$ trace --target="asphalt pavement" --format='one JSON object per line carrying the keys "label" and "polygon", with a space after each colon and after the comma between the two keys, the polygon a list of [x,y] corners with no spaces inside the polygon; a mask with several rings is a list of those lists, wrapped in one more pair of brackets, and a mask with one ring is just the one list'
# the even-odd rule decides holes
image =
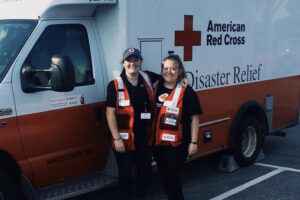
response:
{"label": "asphalt pavement", "polygon": [[[189,162],[184,165],[182,173],[182,181],[185,198],[187,200],[204,200],[208,199],[217,200],[221,199],[234,200],[300,200],[300,125],[284,130],[286,131],[286,137],[271,136],[267,136],[263,147],[263,151],[265,158],[248,167],[238,169],[230,173],[222,172],[217,170],[217,166],[221,156],[221,153]],[[114,186],[106,189],[79,196],[71,200],[115,200],[117,196],[117,188]],[[147,200],[162,200],[167,199],[163,192],[161,181],[159,175],[156,170],[154,173]]]}

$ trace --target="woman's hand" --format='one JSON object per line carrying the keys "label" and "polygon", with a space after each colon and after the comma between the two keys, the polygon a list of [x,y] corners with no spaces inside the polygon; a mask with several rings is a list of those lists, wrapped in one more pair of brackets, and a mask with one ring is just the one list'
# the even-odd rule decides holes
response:
{"label": "woman's hand", "polygon": [[122,139],[117,139],[119,140],[114,140],[114,143],[115,149],[117,152],[124,153],[125,151],[125,147],[124,143]]}
{"label": "woman's hand", "polygon": [[190,82],[188,78],[184,78],[179,82],[185,87],[188,87],[186,86],[190,85]]}
{"label": "woman's hand", "polygon": [[[116,108],[111,107],[107,106],[106,110],[106,114],[108,125],[110,129],[112,135],[115,148],[115,149],[117,152],[124,153],[125,151],[125,147],[124,143],[120,137],[119,132],[117,125],[116,112]],[[119,138],[120,139],[115,139],[115,138]]]}
{"label": "woman's hand", "polygon": [[199,123],[199,116],[196,114],[195,114],[191,116],[191,121],[192,119],[191,126],[191,140],[188,151],[189,152],[189,156],[192,156],[196,154],[197,152],[198,145],[197,144],[198,139]]}
{"label": "woman's hand", "polygon": [[191,143],[190,144],[188,150],[189,156],[191,156],[191,157],[195,155],[197,152],[198,147],[197,144]]}

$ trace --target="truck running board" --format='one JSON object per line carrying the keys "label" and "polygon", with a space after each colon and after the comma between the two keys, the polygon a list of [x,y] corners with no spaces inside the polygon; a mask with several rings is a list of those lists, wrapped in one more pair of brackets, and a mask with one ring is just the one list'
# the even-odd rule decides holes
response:
{"label": "truck running board", "polygon": [[100,173],[96,173],[78,178],[66,181],[47,187],[42,188],[36,191],[37,199],[42,200],[56,200],[68,198],[76,196],[101,189],[116,184],[118,178],[110,175],[103,174],[102,172],[98,172]]}
{"label": "truck running board", "polygon": [[94,191],[108,187],[116,184],[117,180],[118,170],[116,160],[113,154],[111,147],[109,149],[108,159],[105,167],[103,171],[87,175],[72,179],[64,181],[60,183],[42,188],[36,190],[36,195],[38,200],[59,200],[68,198],[76,196]]}

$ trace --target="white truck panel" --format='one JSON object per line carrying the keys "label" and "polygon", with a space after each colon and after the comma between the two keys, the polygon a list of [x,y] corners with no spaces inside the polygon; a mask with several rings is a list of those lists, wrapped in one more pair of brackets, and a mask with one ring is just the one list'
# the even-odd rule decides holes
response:
{"label": "white truck panel", "polygon": [[[60,1],[54,0],[45,0],[41,1],[37,0],[2,0],[0,3],[0,19],[4,18],[7,19],[27,19],[50,18],[58,18],[80,16],[80,17],[87,16],[91,16],[94,10],[97,5],[106,4],[115,4],[117,0],[58,0]],[[81,9],[83,5],[85,5],[85,9]],[[68,10],[66,13],[66,9]]]}
{"label": "white truck panel", "polygon": [[[193,46],[192,60],[184,62],[187,71],[193,73],[194,79],[202,75],[211,77],[215,74],[220,73],[228,74],[227,84],[222,85],[218,85],[207,87],[193,87],[196,89],[208,89],[212,88],[253,82],[254,80],[248,80],[242,81],[240,77],[243,71],[250,75],[251,71],[256,70],[259,74],[255,81],[260,81],[273,79],[296,75],[300,75],[300,57],[295,55],[299,54],[300,48],[298,44],[300,31],[298,25],[300,14],[296,8],[300,6],[300,2],[296,1],[282,1],[272,2],[268,1],[242,2],[237,0],[213,2],[207,1],[177,1],[173,0],[169,1],[167,6],[161,1],[152,0],[144,2],[134,0],[128,2],[127,29],[128,30],[127,37],[129,42],[129,46],[138,46],[138,38],[163,38],[162,53],[163,57],[167,56],[167,52],[171,50],[183,57],[184,51],[182,46],[174,46],[175,36],[175,31],[184,31],[184,15],[192,15],[193,19],[193,31],[201,31],[201,46]],[[237,25],[245,25],[245,30],[240,32],[228,31],[214,31],[208,30],[210,23],[226,24]],[[244,44],[230,44],[230,37],[237,37],[244,38]],[[218,44],[208,44],[208,34],[218,39],[222,37]],[[146,54],[142,56],[151,58],[151,54]],[[250,67],[247,73],[247,66]],[[147,66],[151,71],[151,66]]]}
{"label": "white truck panel", "polygon": [[[107,71],[109,79],[118,76],[122,68],[120,64],[123,49],[130,47],[140,48],[143,56],[147,62],[143,64],[143,69],[153,70],[160,74],[157,59],[161,59],[168,55],[168,51],[172,51],[184,58],[184,46],[175,46],[175,31],[184,31],[184,15],[190,15],[193,19],[193,31],[201,31],[201,45],[192,46],[192,60],[184,61],[190,79],[202,78],[206,76],[211,78],[219,73],[225,75],[224,84],[206,86],[194,85],[194,89],[200,90],[266,80],[280,78],[300,74],[299,57],[295,56],[300,50],[297,42],[300,31],[297,27],[300,15],[296,8],[300,3],[296,1],[279,1],[274,3],[269,1],[243,2],[233,0],[225,2],[221,1],[212,3],[208,1],[183,1],[169,0],[167,7],[163,1],[152,0],[146,1],[134,0],[130,1],[121,1],[116,5],[98,8],[95,16],[102,43],[105,63],[111,70]],[[142,43],[146,40],[150,41],[159,39],[161,43],[161,57],[156,53],[143,52]],[[215,24],[244,26],[245,30],[239,32],[230,30],[222,31],[207,30]],[[230,38],[239,38],[243,40],[244,44],[235,44]],[[248,80],[241,80],[241,74],[245,71],[249,76]],[[256,80],[250,79],[250,75],[254,70],[257,75]],[[208,40],[209,36],[217,40],[217,44],[212,44],[212,40]]]}
{"label": "white truck panel", "polygon": [[101,44],[100,49],[101,53],[103,53],[103,57],[102,61],[105,69],[110,69],[106,71],[108,75],[108,80],[112,80],[115,77],[119,76],[120,72],[122,71],[122,67],[121,63],[122,59],[122,54],[124,49],[128,48],[128,32],[127,25],[128,27],[127,15],[127,11],[128,1],[118,1],[118,5],[112,5],[104,7],[98,7],[95,12],[95,22],[97,31],[98,31]]}
{"label": "white truck panel", "polygon": [[1,96],[0,101],[0,119],[15,117],[16,115],[14,103],[13,94],[12,90],[11,85],[10,83],[1,83],[0,86],[0,92]]}

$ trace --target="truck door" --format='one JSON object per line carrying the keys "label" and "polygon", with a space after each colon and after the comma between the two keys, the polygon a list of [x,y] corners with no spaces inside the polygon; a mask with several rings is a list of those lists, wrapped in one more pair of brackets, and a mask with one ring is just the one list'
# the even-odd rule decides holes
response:
{"label": "truck door", "polygon": [[[86,20],[53,20],[49,21],[45,20],[40,23],[30,40],[23,49],[15,66],[13,74],[13,87],[16,105],[16,109],[19,127],[23,142],[25,153],[32,167],[34,183],[36,187],[43,186],[70,178],[100,170],[104,168],[108,152],[108,143],[106,137],[107,131],[106,120],[104,116],[105,108],[105,88],[103,82],[100,60],[98,56],[94,55],[99,55],[95,37],[90,21]],[[22,90],[22,82],[20,76],[23,66],[29,66],[33,69],[44,70],[48,70],[51,64],[51,58],[55,55],[68,56],[73,64],[75,75],[75,87],[72,91],[66,92],[59,92],[48,89],[51,85],[50,75],[43,72],[34,72],[31,79],[28,84],[42,88],[40,91],[30,92]]]}
{"label": "truck door", "polygon": [[17,161],[21,168],[23,173],[30,179],[32,179],[32,172],[29,163],[26,158],[23,151],[21,139],[18,127],[13,93],[11,81],[11,75],[9,72],[15,56],[25,40],[28,38],[35,26],[34,22],[22,20],[0,20],[0,89],[0,156],[0,166],[2,170],[4,166],[5,167],[13,167],[8,165],[10,163],[7,159],[7,154],[3,151],[9,152],[13,157]]}

